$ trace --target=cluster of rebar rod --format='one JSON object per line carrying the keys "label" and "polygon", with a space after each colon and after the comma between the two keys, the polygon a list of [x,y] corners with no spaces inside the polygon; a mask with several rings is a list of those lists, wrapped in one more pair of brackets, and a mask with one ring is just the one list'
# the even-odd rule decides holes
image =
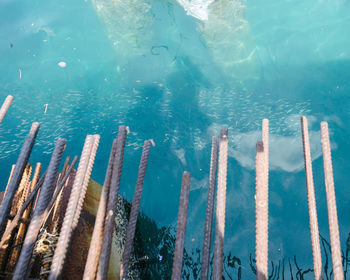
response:
{"label": "cluster of rebar rod", "polygon": [[[48,267],[49,279],[54,280],[62,277],[73,234],[78,224],[100,139],[100,135],[87,135],[76,173],[73,169],[78,159],[77,155],[69,165],[70,157],[65,160],[62,170],[57,172],[67,143],[64,139],[58,139],[47,169],[39,179],[42,167],[38,162],[31,181],[32,168],[28,161],[40,127],[40,123],[33,123],[30,132],[23,145],[16,163],[12,168],[10,176],[0,208],[0,267],[2,275],[12,275],[12,279],[23,279],[29,276],[33,265],[36,245],[39,239],[44,233],[57,235],[58,239],[50,262],[45,263]],[[83,279],[106,279],[109,270],[112,241],[116,228],[116,215],[127,131],[127,127],[122,125],[119,128],[117,137],[113,142],[100,199],[84,272]],[[227,174],[228,150],[228,129],[222,129],[219,137],[213,136],[212,142],[206,213],[200,279],[204,280],[208,279],[212,229],[214,209],[215,186],[217,186],[215,216],[216,214],[213,266],[213,279],[217,280],[222,279],[224,250]],[[256,222],[256,279],[261,280],[268,280],[268,206],[269,150],[269,122],[266,118],[262,122],[262,140],[256,143],[256,192],[255,196]],[[321,122],[321,135],[324,169],[334,279],[343,280],[342,258],[340,248],[339,232],[328,126],[327,122]],[[307,121],[306,117],[302,117],[301,122],[309,216],[315,279],[319,280],[323,279],[315,194],[313,179],[311,156]],[[147,165],[152,139],[144,142],[126,235],[120,268],[120,279],[127,279]],[[182,177],[171,280],[181,280],[191,174],[185,170]],[[57,225],[58,210],[67,181],[74,172],[75,174],[66,209],[62,225]],[[3,119],[14,97],[8,96],[0,110],[0,124]]]}
{"label": "cluster of rebar rod", "polygon": [[[213,210],[214,205],[213,200],[215,189],[216,170],[218,173],[217,188],[216,219],[213,268],[213,279],[222,279],[223,254],[224,248],[225,216],[226,190],[227,155],[227,130],[222,130],[219,147],[219,159],[217,167],[218,139],[213,137],[212,146],[206,216],[204,230],[204,237],[200,280],[208,280],[210,247]],[[255,197],[256,211],[256,279],[261,280],[269,279],[268,270],[268,188],[269,166],[269,121],[265,118],[262,123],[262,141],[258,141],[256,145],[256,193]],[[339,233],[332,168],[330,143],[327,122],[321,122],[321,137],[324,165],[324,169],[328,211],[334,279],[343,280],[342,262],[340,246]],[[306,117],[302,117],[301,122],[303,141],[306,181],[309,208],[310,224],[315,279],[319,280],[323,279],[322,272],[322,266],[318,227],[315,195],[312,172],[312,164]],[[184,235],[188,200],[188,196],[184,198],[184,191],[182,187],[181,192],[178,221],[172,279],[181,279]]]}

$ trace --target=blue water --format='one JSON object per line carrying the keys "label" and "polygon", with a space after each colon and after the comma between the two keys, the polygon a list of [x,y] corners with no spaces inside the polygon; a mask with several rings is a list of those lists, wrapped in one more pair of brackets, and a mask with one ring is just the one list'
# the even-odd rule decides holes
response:
{"label": "blue water", "polygon": [[[211,136],[218,134],[222,127],[229,127],[229,153],[225,245],[225,254],[238,257],[241,261],[242,279],[255,279],[249,261],[254,256],[255,240],[255,179],[254,162],[256,141],[261,138],[261,119],[270,119],[270,161],[269,258],[275,265],[285,260],[285,279],[290,279],[289,260],[295,277],[298,267],[304,270],[312,268],[312,260],[300,126],[300,115],[307,115],[309,125],[320,233],[325,240],[329,240],[319,128],[320,121],[328,120],[331,136],[334,176],[338,207],[341,244],[345,254],[350,227],[350,192],[348,188],[350,164],[349,130],[350,112],[350,3],[345,0],[268,1],[218,0],[209,5],[207,21],[196,18],[175,1],[107,0],[83,1],[1,0],[0,5],[0,96],[2,101],[10,93],[15,99],[0,128],[0,184],[4,190],[10,170],[33,121],[40,121],[41,127],[30,161],[33,165],[37,160],[47,166],[56,138],[61,137],[67,139],[66,156],[80,154],[86,134],[99,133],[101,140],[92,175],[96,181],[103,183],[110,148],[120,123],[129,126],[120,194],[132,200],[142,142],[147,139],[154,139],[156,146],[152,148],[141,205],[143,211],[160,226],[176,226],[176,221],[182,171],[189,170],[192,176],[185,248],[189,255],[202,245],[208,181]],[[225,279],[237,279],[238,268],[226,266]],[[312,279],[314,274],[310,273],[296,279]],[[66,62],[66,68],[59,67],[58,62]],[[330,253],[326,250],[330,270]],[[323,262],[327,258],[323,249]]]}

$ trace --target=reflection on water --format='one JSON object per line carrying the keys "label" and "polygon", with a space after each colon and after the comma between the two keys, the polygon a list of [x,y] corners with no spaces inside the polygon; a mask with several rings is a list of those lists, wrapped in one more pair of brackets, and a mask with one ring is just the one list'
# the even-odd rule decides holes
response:
{"label": "reflection on water", "polygon": [[[158,228],[152,220],[141,214],[138,219],[135,251],[135,257],[136,261],[132,264],[132,268],[140,271],[140,275],[141,279],[170,279],[175,242],[175,227],[164,227]],[[269,261],[269,275],[268,279],[274,280],[291,279],[312,279],[314,276],[312,267],[306,267],[298,261],[296,254],[292,257]],[[223,262],[223,279],[254,279],[256,274],[256,266],[253,253],[249,255],[249,259],[245,260],[233,251],[229,251],[224,255]],[[201,249],[195,248],[190,251],[184,250],[182,279],[198,279],[200,274],[201,255]],[[333,279],[330,242],[320,234],[322,253],[323,271],[324,279]],[[342,260],[344,275],[345,280],[350,266],[350,232],[344,241],[343,239]],[[209,279],[212,279],[213,257],[213,253],[210,262],[210,270]],[[244,278],[241,273],[244,273]]]}

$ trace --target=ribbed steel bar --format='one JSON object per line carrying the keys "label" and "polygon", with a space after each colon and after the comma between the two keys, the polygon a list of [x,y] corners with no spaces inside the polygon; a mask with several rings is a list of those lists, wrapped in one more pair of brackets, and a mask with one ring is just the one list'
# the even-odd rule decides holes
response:
{"label": "ribbed steel bar", "polygon": [[2,121],[4,118],[13,100],[13,96],[9,95],[8,95],[5,100],[0,110],[0,123],[1,125]]}
{"label": "ribbed steel bar", "polygon": [[[264,183],[266,187],[267,189],[268,188],[269,168],[269,120],[267,119],[263,119],[262,124],[262,139],[264,151],[265,161],[264,177],[265,183]],[[269,191],[266,189],[267,192]]]}
{"label": "ribbed steel bar", "polygon": [[73,229],[77,226],[80,216],[83,205],[85,198],[86,193],[92,170],[94,163],[95,158],[99,144],[100,139],[100,135],[95,134],[97,135],[93,135],[94,139],[90,157],[89,160],[88,167],[85,174],[84,181],[83,185],[81,189],[79,198],[74,218],[73,225]]}
{"label": "ribbed steel bar", "polygon": [[264,145],[262,141],[258,141],[256,145],[256,193],[255,197],[256,211],[256,279],[261,280],[268,280],[268,187],[265,183],[265,171],[266,159],[264,151]]}
{"label": "ribbed steel bar", "polygon": [[[20,252],[22,241],[23,243],[25,233],[27,226],[25,223],[21,223],[19,226],[17,234],[13,245],[10,259],[8,262],[7,267],[7,271],[11,271],[12,272],[17,262]],[[30,192],[30,186],[29,181],[31,176],[32,168],[30,164],[27,164],[27,166],[24,172],[21,183],[20,182],[20,186],[19,190],[21,188],[21,184],[23,185],[23,189],[21,197],[17,206],[16,207],[16,213],[18,212],[28,197]],[[26,219],[27,217],[22,216],[22,219]]]}
{"label": "ribbed steel bar", "polygon": [[47,171],[47,175],[46,176],[41,190],[39,196],[38,201],[29,225],[23,245],[14,273],[13,280],[25,279],[27,276],[27,270],[39,231],[42,223],[44,212],[47,207],[50,200],[55,187],[55,183],[56,177],[57,172],[60,161],[65,148],[65,144],[66,140],[60,138],[56,143]]}
{"label": "ribbed steel bar", "polygon": [[256,210],[256,265],[257,269],[256,278],[259,280],[264,280],[268,279],[268,171],[268,164],[269,166],[268,157],[269,149],[268,151],[269,142],[268,144],[269,134],[269,124],[267,119],[264,119],[262,123],[262,141],[257,143],[256,148],[256,194],[255,198]]}
{"label": "ribbed steel bar", "polygon": [[316,280],[323,280],[322,271],[322,264],[320,244],[319,238],[319,234],[316,203],[314,185],[313,179],[312,162],[310,148],[310,144],[308,130],[308,123],[306,117],[301,117],[302,136],[304,157],[306,182],[308,203],[309,218],[310,230],[312,244],[312,248],[314,269],[314,276]]}
{"label": "ribbed steel bar", "polygon": [[7,184],[5,190],[4,195],[6,195],[7,189],[10,182],[12,178],[13,173],[16,165],[14,164],[13,164],[11,169],[10,176],[9,176]]}
{"label": "ribbed steel bar", "polygon": [[204,232],[204,237],[202,254],[201,271],[200,280],[208,280],[209,267],[210,253],[212,230],[212,224],[214,207],[215,189],[217,173],[218,154],[219,140],[217,136],[213,136],[212,139],[211,155],[209,180],[208,193],[206,213]]}
{"label": "ribbed steel bar", "polygon": [[[23,214],[32,203],[33,199],[35,198],[38,191],[41,187],[43,184],[46,175],[46,171],[36,184],[35,183],[35,187],[33,190],[30,194],[28,198],[22,206],[21,208],[6,229],[5,233],[4,233],[0,243],[0,248],[2,247],[6,240],[12,232],[17,226]],[[40,166],[41,168],[41,163]],[[35,176],[33,179],[34,180]]]}
{"label": "ribbed steel bar", "polygon": [[78,156],[75,156],[71,164],[68,169],[60,180],[59,184],[54,193],[49,203],[47,208],[46,208],[44,213],[43,216],[44,217],[42,225],[42,229],[46,227],[46,224],[50,215],[50,214],[57,199],[57,198],[66,182],[68,178],[78,159]]}
{"label": "ribbed steel bar", "polygon": [[150,140],[146,140],[143,145],[143,149],[139,166],[138,174],[132,205],[127,230],[126,236],[126,240],[124,245],[124,249],[121,262],[120,273],[120,279],[126,279],[127,273],[128,273],[129,261],[130,260],[135,233],[140,203],[143,189],[145,173],[147,167],[151,142]]}
{"label": "ribbed steel bar", "polygon": [[22,176],[24,170],[26,166],[36,138],[39,129],[40,123],[34,122],[31,127],[30,132],[23,145],[19,156],[17,160],[15,168],[10,182],[7,188],[7,190],[0,207],[0,239],[1,239],[5,230],[7,223],[8,215],[10,211],[13,199],[16,192]]}
{"label": "ribbed steel bar", "polygon": [[113,170],[113,165],[116,152],[117,144],[117,139],[114,139],[111,150],[108,164],[104,182],[100,198],[98,210],[96,216],[95,223],[90,245],[87,259],[85,267],[83,279],[86,280],[95,280],[98,265],[98,261],[100,256],[103,234],[103,230],[104,224],[109,191],[111,183],[111,179]]}
{"label": "ribbed steel bar", "polygon": [[107,278],[108,267],[110,258],[111,244],[115,227],[115,217],[117,209],[118,196],[120,184],[122,168],[124,152],[125,143],[127,131],[126,126],[119,126],[118,132],[117,143],[117,148],[113,166],[113,171],[106,212],[103,235],[103,239],[102,243],[101,252],[96,279],[101,280]]}
{"label": "ribbed steel bar", "polygon": [[61,278],[62,271],[69,245],[73,232],[77,225],[86,191],[97,149],[99,142],[99,135],[88,135],[86,138],[78,168],[73,185],[67,208],[57,245],[53,258],[51,268],[49,279],[52,280]]}
{"label": "ribbed steel bar", "polygon": [[185,171],[182,177],[182,181],[179,206],[177,223],[176,238],[174,252],[173,264],[172,271],[172,275],[171,280],[180,280],[181,278],[183,260],[183,256],[185,237],[186,225],[188,205],[189,200],[190,180],[191,176],[189,172]]}
{"label": "ribbed steel bar", "polygon": [[223,263],[224,243],[225,221],[226,199],[227,164],[228,142],[228,129],[222,129],[221,131],[219,149],[218,177],[217,195],[216,212],[216,224],[215,231],[214,252],[213,275],[214,280],[222,280]]}
{"label": "ribbed steel bar", "polygon": [[[45,222],[43,226],[44,228],[46,225],[49,232],[54,232],[53,230],[57,225],[58,220],[54,220],[56,216],[57,218],[57,211],[61,202],[62,192],[63,187],[68,184],[68,180],[65,180],[65,184],[62,185],[61,192],[58,193],[53,206],[52,209],[50,206],[49,217],[45,218]],[[61,171],[59,174],[59,177],[57,181],[55,192],[56,194],[56,191],[59,187],[65,175],[69,168],[70,156],[67,156]]]}
{"label": "ribbed steel bar", "polygon": [[325,181],[327,201],[328,215],[329,226],[331,246],[332,261],[333,265],[333,270],[334,280],[341,280],[344,278],[342,264],[341,246],[340,245],[339,231],[337,213],[336,200],[334,184],[333,178],[333,174],[330,143],[328,128],[328,122],[321,122],[321,140],[322,144],[323,160]]}

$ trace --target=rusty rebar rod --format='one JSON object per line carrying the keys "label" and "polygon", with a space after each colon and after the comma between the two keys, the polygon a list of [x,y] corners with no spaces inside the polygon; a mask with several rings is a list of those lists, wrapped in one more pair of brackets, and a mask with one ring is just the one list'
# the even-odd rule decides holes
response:
{"label": "rusty rebar rod", "polygon": [[97,149],[99,142],[99,135],[88,135],[86,138],[83,149],[78,168],[73,185],[66,212],[54,255],[53,257],[49,279],[52,280],[61,278],[64,263],[66,258],[66,254],[69,248],[71,237],[77,225],[86,191]]}
{"label": "rusty rebar rod", "polygon": [[269,149],[268,151],[269,127],[268,119],[264,119],[262,123],[262,141],[257,142],[256,149],[256,193],[255,197],[256,211],[256,265],[257,269],[256,278],[259,280],[264,280],[268,279],[268,171],[268,167],[269,163],[268,161],[269,155],[268,157]]}
{"label": "rusty rebar rod", "polygon": [[27,276],[27,270],[35,244],[44,216],[43,216],[51,197],[55,187],[55,183],[57,171],[65,146],[66,140],[59,138],[56,144],[47,170],[47,174],[44,181],[42,188],[39,195],[38,201],[29,225],[23,245],[14,273],[13,280],[25,279]]}
{"label": "rusty rebar rod", "polygon": [[9,95],[8,95],[3,103],[3,104],[0,110],[0,123],[1,125],[2,121],[4,118],[13,100],[13,96]]}
{"label": "rusty rebar rod", "polygon": [[[30,194],[28,198],[17,213],[16,215],[6,229],[6,230],[2,237],[0,244],[0,248],[2,247],[9,236],[12,232],[17,226],[20,221],[23,214],[31,204],[37,193],[43,184],[44,180],[46,176],[46,170],[45,172],[38,182],[36,183],[34,188]],[[33,182],[35,177],[34,177],[32,182]],[[41,168],[41,164],[39,163],[40,164],[40,168]]]}
{"label": "rusty rebar rod", "polygon": [[96,279],[101,280],[106,279],[107,275],[110,257],[111,245],[112,240],[115,227],[115,217],[117,209],[118,196],[120,184],[124,152],[125,143],[127,131],[126,126],[119,126],[118,132],[117,143],[117,148],[113,166],[113,173],[110,187],[105,219],[101,252]]}
{"label": "rusty rebar rod", "polygon": [[314,186],[312,166],[312,161],[310,147],[307,118],[304,116],[301,117],[302,135],[303,147],[306,182],[307,192],[308,205],[309,217],[310,230],[312,246],[313,261],[314,269],[314,276],[316,280],[323,280],[322,271],[322,264],[318,224],[316,203]]}
{"label": "rusty rebar rod", "polygon": [[211,155],[209,180],[208,191],[206,214],[204,232],[204,237],[202,254],[201,271],[200,280],[208,280],[209,267],[210,253],[212,230],[212,224],[214,207],[215,189],[217,173],[218,151],[219,144],[219,140],[217,136],[213,136],[212,139]]}
{"label": "rusty rebar rod", "polygon": [[68,178],[78,159],[78,156],[75,156],[71,164],[68,169],[60,180],[59,184],[52,197],[43,215],[44,219],[42,225],[41,230],[42,232],[45,228],[49,217],[57,198],[66,182]]}
{"label": "rusty rebar rod", "polygon": [[114,139],[111,150],[108,164],[104,182],[103,188],[101,192],[98,210],[96,216],[95,223],[90,245],[87,259],[85,267],[83,279],[86,280],[94,280],[96,276],[99,258],[100,257],[103,233],[103,229],[104,225],[106,210],[108,199],[108,195],[111,183],[111,179],[113,170],[113,165],[116,152],[117,144],[117,139]]}
{"label": "rusty rebar rod", "polygon": [[23,172],[26,166],[36,138],[39,129],[40,123],[34,122],[31,128],[28,136],[25,141],[23,145],[19,156],[17,160],[15,168],[13,172],[11,180],[8,186],[0,207],[0,239],[1,239],[5,230],[7,223],[8,217],[11,207],[14,196],[17,190],[19,184],[22,177]]}
{"label": "rusty rebar rod", "polygon": [[85,198],[86,193],[92,170],[97,151],[99,144],[100,139],[100,135],[95,134],[94,136],[93,134],[94,140],[87,168],[84,179],[84,182],[82,187],[80,191],[80,194],[74,217],[73,224],[73,228],[75,228],[76,227],[78,223]]}
{"label": "rusty rebar rod", "polygon": [[[10,259],[8,262],[7,267],[7,271],[11,271],[12,272],[17,262],[20,253],[21,247],[21,245],[24,239],[27,226],[25,223],[21,223],[19,226],[14,243],[11,254]],[[16,205],[16,213],[18,212],[28,197],[30,192],[30,186],[29,181],[31,176],[32,170],[31,164],[27,164],[27,166],[24,172],[21,183],[20,182],[20,186],[19,190],[21,188],[21,184],[23,184],[23,189],[21,197],[18,203],[18,205]],[[20,218],[25,219],[29,218],[28,217],[24,217],[24,215]]]}
{"label": "rusty rebar rod", "polygon": [[321,122],[321,137],[323,157],[324,172],[327,202],[328,216],[330,236],[331,245],[331,249],[333,268],[334,280],[342,280],[344,277],[343,273],[342,260],[339,232],[337,213],[336,200],[334,184],[330,144],[328,128],[328,122]]}
{"label": "rusty rebar rod", "polygon": [[124,250],[122,256],[120,271],[120,279],[126,279],[128,271],[130,256],[131,258],[132,247],[135,234],[136,227],[141,198],[143,189],[145,173],[147,167],[151,142],[150,140],[145,140],[141,157],[136,185],[129,219],[126,235],[126,240],[124,246]]}
{"label": "rusty rebar rod", "polygon": [[190,172],[184,171],[182,178],[182,182],[180,196],[177,224],[176,237],[173,262],[172,275],[171,280],[180,280],[181,278],[183,260],[183,256],[185,237],[186,225],[188,205],[189,198],[190,182]]}
{"label": "rusty rebar rod", "polygon": [[220,136],[219,152],[218,175],[217,193],[216,216],[215,236],[214,245],[214,251],[213,274],[213,280],[222,280],[223,263],[224,243],[225,221],[226,199],[227,164],[228,142],[228,129],[222,129]]}

